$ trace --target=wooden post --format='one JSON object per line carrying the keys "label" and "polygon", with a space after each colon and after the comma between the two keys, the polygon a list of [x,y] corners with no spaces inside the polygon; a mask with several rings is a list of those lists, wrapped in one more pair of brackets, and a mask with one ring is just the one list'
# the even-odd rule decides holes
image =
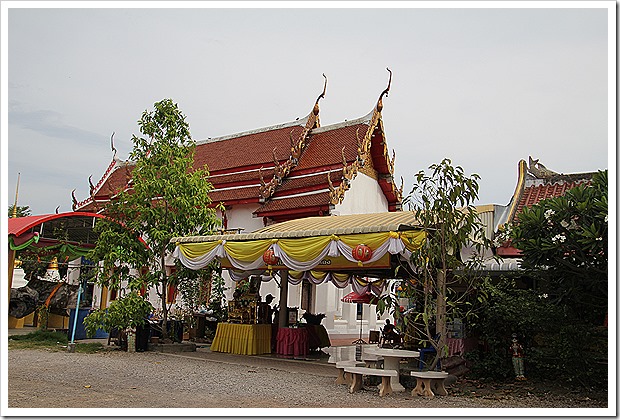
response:
{"label": "wooden post", "polygon": [[279,305],[280,307],[278,327],[281,328],[287,327],[288,321],[287,297],[288,293],[288,270],[281,270],[280,273],[281,280],[280,281],[280,296]]}

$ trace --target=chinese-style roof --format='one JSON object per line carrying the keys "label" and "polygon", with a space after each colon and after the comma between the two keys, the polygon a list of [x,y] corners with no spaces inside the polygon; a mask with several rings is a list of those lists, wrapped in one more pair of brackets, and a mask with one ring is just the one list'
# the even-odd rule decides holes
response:
{"label": "chinese-style roof", "polygon": [[550,170],[536,160],[529,157],[529,164],[522,160],[519,163],[519,177],[516,188],[509,206],[509,211],[506,219],[504,223],[511,223],[518,219],[518,215],[524,207],[530,207],[545,199],[561,196],[568,190],[584,183],[590,183],[595,172],[568,174],[561,174]]}
{"label": "chinese-style roof", "polygon": [[[518,220],[518,216],[522,212],[524,207],[531,207],[546,199],[562,196],[569,190],[583,184],[589,184],[595,172],[564,174],[558,173],[548,169],[538,161],[529,156],[529,164],[525,160],[521,160],[518,165],[519,174],[516,188],[507,210],[499,222],[500,226],[504,224],[513,223]],[[498,254],[504,256],[516,256],[520,255],[520,251],[509,244],[506,244],[497,250]]]}

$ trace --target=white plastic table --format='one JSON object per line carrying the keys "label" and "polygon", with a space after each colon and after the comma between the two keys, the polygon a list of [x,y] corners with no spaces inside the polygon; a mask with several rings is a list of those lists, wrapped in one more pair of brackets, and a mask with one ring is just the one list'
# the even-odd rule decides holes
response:
{"label": "white plastic table", "polygon": [[[400,360],[404,358],[419,358],[420,355],[418,351],[414,351],[398,349],[393,349],[373,347],[363,349],[363,352],[374,355],[383,356],[384,360],[383,364],[385,369],[395,370],[399,373],[400,364]],[[402,392],[406,390],[400,383],[400,372],[397,382],[391,386],[394,392]]]}

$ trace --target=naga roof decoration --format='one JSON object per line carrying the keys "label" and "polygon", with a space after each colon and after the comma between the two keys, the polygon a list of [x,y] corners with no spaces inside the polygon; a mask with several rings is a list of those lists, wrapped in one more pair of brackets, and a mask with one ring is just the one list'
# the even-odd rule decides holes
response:
{"label": "naga roof decoration", "polygon": [[[196,142],[194,168],[208,167],[210,181],[214,188],[210,194],[214,206],[222,202],[226,207],[254,203],[260,206],[253,214],[260,217],[268,217],[275,221],[287,218],[328,214],[335,204],[341,203],[353,180],[361,172],[377,181],[388,202],[390,211],[399,209],[402,199],[402,186],[397,188],[393,180],[395,153],[389,156],[381,115],[383,97],[388,95],[391,84],[391,70],[387,69],[390,74],[387,88],[382,92],[373,110],[365,116],[358,119],[321,127],[319,116],[319,101],[325,96],[327,84],[326,76],[322,93],[318,96],[310,113],[305,117],[291,122]],[[98,205],[112,198],[120,191],[131,187],[131,173],[135,163],[118,159],[112,142],[114,157],[101,179],[95,186],[89,177],[90,197],[81,202],[74,201],[74,208],[79,211],[98,211]]]}
{"label": "naga roof decoration", "polygon": [[[343,172],[342,181],[336,189],[333,185],[332,180],[328,178],[331,205],[341,204],[345,193],[350,187],[351,182],[359,171],[380,182],[381,187],[384,192],[393,194],[396,204],[390,210],[399,210],[402,199],[402,191],[404,183],[401,179],[401,187],[397,188],[393,181],[395,158],[395,150],[390,160],[386,141],[384,135],[383,123],[381,117],[381,112],[383,108],[383,97],[388,95],[391,84],[392,72],[387,68],[390,75],[387,88],[382,92],[372,113],[364,137],[360,138],[359,132],[362,127],[358,127],[355,133],[357,141],[357,158],[348,165],[344,152],[345,145],[342,150],[343,164]],[[373,164],[373,157],[378,158],[382,171],[381,176]],[[379,144],[373,147],[373,138],[379,132],[381,136],[380,141],[374,141]]]}
{"label": "naga roof decoration", "polygon": [[274,176],[268,183],[264,182],[262,175],[259,171],[261,182],[261,186],[259,190],[260,194],[260,201],[263,202],[274,194],[277,187],[281,185],[282,181],[298,163],[301,156],[307,145],[309,134],[311,130],[320,126],[319,115],[319,101],[325,96],[327,84],[327,77],[323,74],[325,79],[323,92],[316,99],[312,112],[308,115],[306,123],[303,130],[295,141],[293,137],[293,129],[289,134],[291,146],[291,153],[289,159],[281,164],[276,157],[275,153],[275,149],[273,150],[274,164]]}

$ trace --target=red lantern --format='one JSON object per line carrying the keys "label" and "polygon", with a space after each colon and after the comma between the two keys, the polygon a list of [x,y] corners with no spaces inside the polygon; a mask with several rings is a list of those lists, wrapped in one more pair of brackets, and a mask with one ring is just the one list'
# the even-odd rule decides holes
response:
{"label": "red lantern", "polygon": [[371,259],[373,253],[371,248],[364,244],[360,244],[355,247],[352,252],[352,256],[361,263],[365,262]]}
{"label": "red lantern", "polygon": [[263,255],[263,261],[264,261],[266,265],[271,266],[278,264],[279,258],[275,256],[274,250],[270,248],[265,251]]}

